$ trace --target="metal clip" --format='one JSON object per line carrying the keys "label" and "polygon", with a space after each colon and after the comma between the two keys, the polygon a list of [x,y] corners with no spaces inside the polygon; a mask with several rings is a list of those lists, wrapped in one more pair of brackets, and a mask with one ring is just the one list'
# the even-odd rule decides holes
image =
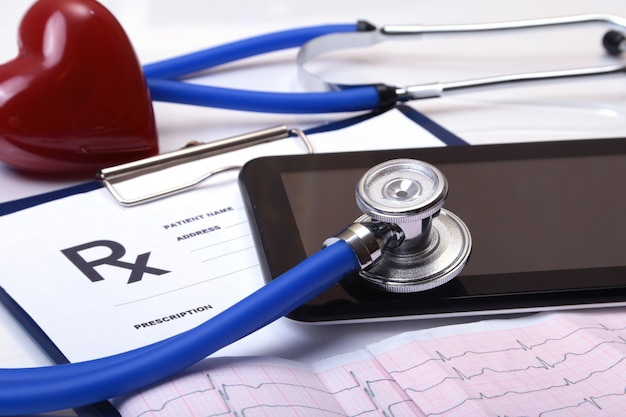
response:
{"label": "metal clip", "polygon": [[126,198],[115,188],[115,184],[189,162],[245,148],[259,144],[287,138],[291,135],[295,135],[305,144],[308,153],[313,153],[312,145],[304,133],[298,129],[289,129],[285,126],[278,126],[207,143],[200,143],[192,142],[182,149],[100,170],[97,176],[121,205],[131,206],[145,203],[190,189],[205,181],[215,175],[230,170],[237,170],[242,167],[238,165],[220,167],[210,171],[195,180],[153,193],[134,198]]}

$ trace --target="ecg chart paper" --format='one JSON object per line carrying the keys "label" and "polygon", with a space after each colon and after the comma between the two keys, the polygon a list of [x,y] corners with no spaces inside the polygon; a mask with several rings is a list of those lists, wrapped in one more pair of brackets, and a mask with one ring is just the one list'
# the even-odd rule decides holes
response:
{"label": "ecg chart paper", "polygon": [[268,358],[212,358],[181,375],[115,402],[123,417],[176,416],[237,416],[241,417],[280,416],[332,417],[341,416],[406,416],[509,417],[622,416],[626,415],[626,309],[549,314],[544,313],[524,318],[493,320],[405,333],[371,345],[360,351],[339,355],[311,364]]}

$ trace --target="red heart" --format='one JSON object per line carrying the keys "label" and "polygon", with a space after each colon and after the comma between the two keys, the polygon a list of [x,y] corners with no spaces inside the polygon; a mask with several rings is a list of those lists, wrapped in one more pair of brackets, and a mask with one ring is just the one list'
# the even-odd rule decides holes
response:
{"label": "red heart", "polygon": [[38,0],[27,13],[21,23],[19,53],[16,58],[0,66],[0,160],[18,169],[46,173],[61,173],[94,172],[100,168],[146,157],[158,153],[157,135],[151,101],[142,70],[130,42],[121,26],[105,7],[92,0]]}

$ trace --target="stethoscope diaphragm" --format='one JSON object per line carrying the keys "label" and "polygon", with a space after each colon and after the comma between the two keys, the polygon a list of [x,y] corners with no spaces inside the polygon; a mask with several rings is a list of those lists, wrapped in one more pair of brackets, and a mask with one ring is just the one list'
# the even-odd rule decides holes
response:
{"label": "stethoscope diaphragm", "polygon": [[397,159],[382,163],[372,168],[362,177],[357,186],[356,193],[357,204],[363,213],[376,221],[391,223],[401,230],[402,240],[386,248],[382,257],[375,263],[360,272],[360,277],[376,288],[395,293],[409,293],[422,291],[434,288],[448,282],[460,273],[469,259],[472,244],[470,230],[461,219],[449,211],[442,208],[448,193],[447,179],[439,169],[425,162],[408,159]]}

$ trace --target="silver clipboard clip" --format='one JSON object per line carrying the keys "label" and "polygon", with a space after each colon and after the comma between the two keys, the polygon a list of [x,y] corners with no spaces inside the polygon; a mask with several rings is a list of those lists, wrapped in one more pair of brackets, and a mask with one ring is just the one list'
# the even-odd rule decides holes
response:
{"label": "silver clipboard clip", "polygon": [[259,144],[270,142],[294,136],[298,138],[305,144],[308,153],[313,153],[313,148],[305,133],[298,129],[290,129],[285,126],[278,126],[231,137],[208,143],[200,143],[192,142],[182,149],[131,162],[100,170],[97,175],[118,202],[125,206],[132,206],[141,204],[182,192],[194,187],[220,173],[241,168],[239,165],[225,166],[214,169],[191,181],[156,192],[133,198],[126,198],[118,191],[115,185],[125,181],[189,162],[245,148]]}

